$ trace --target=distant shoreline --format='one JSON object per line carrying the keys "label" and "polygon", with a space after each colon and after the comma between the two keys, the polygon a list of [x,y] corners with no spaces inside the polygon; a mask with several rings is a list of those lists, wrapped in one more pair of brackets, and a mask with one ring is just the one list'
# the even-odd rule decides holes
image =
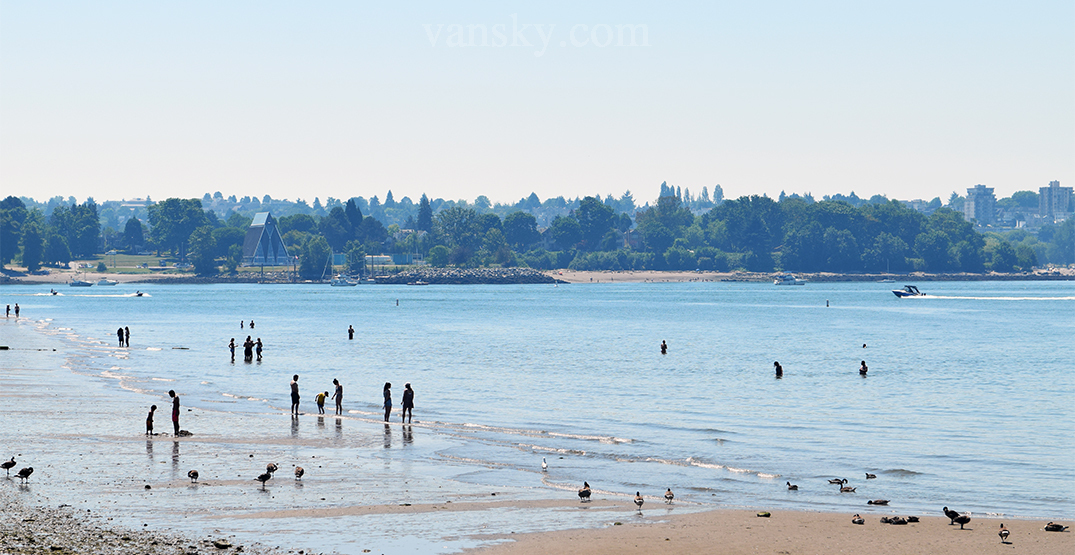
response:
{"label": "distant shoreline", "polygon": [[[777,272],[722,272],[631,270],[612,271],[536,270],[514,268],[496,269],[453,269],[429,268],[424,271],[407,274],[414,278],[430,284],[490,284],[565,283],[569,284],[618,282],[627,283],[745,282],[771,282]],[[856,282],[878,282],[890,280],[901,285],[906,282],[959,281],[1075,281],[1075,268],[1059,268],[1054,270],[1023,273],[935,273],[916,272],[907,274],[875,273],[793,273],[809,283]],[[203,276],[190,275],[122,274],[82,272],[80,278],[94,283],[102,279],[109,279],[124,284],[297,284],[326,285],[318,280],[292,279],[289,272],[268,272],[264,274]],[[70,270],[57,270],[45,276],[18,275],[14,277],[5,273],[0,285],[39,285],[66,286],[76,273]],[[467,274],[469,279],[436,280],[436,276],[449,273],[453,275]],[[378,279],[378,283],[400,283],[400,279],[394,276]]]}

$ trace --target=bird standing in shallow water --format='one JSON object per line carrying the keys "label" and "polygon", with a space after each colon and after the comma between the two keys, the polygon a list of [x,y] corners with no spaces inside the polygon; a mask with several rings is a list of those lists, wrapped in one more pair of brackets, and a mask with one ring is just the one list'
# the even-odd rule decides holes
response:
{"label": "bird standing in shallow water", "polygon": [[16,465],[15,459],[13,456],[10,461],[5,461],[7,462],[0,463],[0,468],[4,468],[8,475],[10,474],[10,469]]}
{"label": "bird standing in shallow water", "polygon": [[664,495],[667,504],[672,504],[674,498],[674,494],[668,487]]}
{"label": "bird standing in shallow water", "polygon": [[297,480],[301,479],[304,474],[304,469],[301,467],[296,466],[294,473],[296,480]]}
{"label": "bird standing in shallow water", "polygon": [[634,502],[638,508],[638,510],[641,514],[641,509],[644,503],[644,499],[640,494],[640,492],[636,492],[636,495],[634,499]]}
{"label": "bird standing in shallow water", "polygon": [[16,476],[24,481],[28,479],[29,477],[35,470],[31,467],[26,467],[19,470]]}
{"label": "bird standing in shallow water", "polygon": [[998,534],[1002,541],[1002,543],[1007,543],[1007,540],[1011,532],[1005,527],[1003,523],[1000,524],[1000,529]]}
{"label": "bird standing in shallow water", "polygon": [[591,494],[591,490],[588,482],[584,482],[584,487],[578,490],[578,495],[582,502],[588,502],[590,498]]}
{"label": "bird standing in shallow water", "polygon": [[543,472],[547,472],[548,468],[548,465],[544,456],[542,459],[541,468]]}
{"label": "bird standing in shallow water", "polygon": [[255,480],[262,483],[262,488],[264,488],[265,483],[273,477],[272,473],[267,472],[259,475]]}
{"label": "bird standing in shallow water", "polygon": [[193,484],[197,482],[199,476],[199,472],[196,470],[190,470],[188,473],[188,476]]}
{"label": "bird standing in shallow water", "polygon": [[787,489],[791,491],[796,491],[798,490],[798,486],[796,485],[790,484],[790,482],[786,482],[787,486]]}

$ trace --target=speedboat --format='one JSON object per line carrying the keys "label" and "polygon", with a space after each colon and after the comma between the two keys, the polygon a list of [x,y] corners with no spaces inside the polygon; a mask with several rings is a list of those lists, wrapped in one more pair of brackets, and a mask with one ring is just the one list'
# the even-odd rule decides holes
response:
{"label": "speedboat", "polygon": [[342,275],[338,275],[330,281],[330,285],[335,287],[342,286],[355,286],[359,283],[357,281],[353,281],[349,279]]}
{"label": "speedboat", "polygon": [[144,295],[141,291],[137,291],[136,290],[135,297],[141,297]]}
{"label": "speedboat", "polygon": [[76,279],[69,282],[69,286],[74,287],[89,287],[93,285],[92,282]]}
{"label": "speedboat", "polygon": [[907,285],[901,290],[892,290],[892,293],[899,298],[917,296],[925,296],[925,294],[920,292],[916,286],[912,285]]}
{"label": "speedboat", "polygon": [[118,284],[118,281],[104,278],[96,282],[96,285],[101,286],[114,286]]}
{"label": "speedboat", "polygon": [[808,281],[797,279],[793,274],[787,273],[778,275],[774,281],[774,285],[805,285]]}

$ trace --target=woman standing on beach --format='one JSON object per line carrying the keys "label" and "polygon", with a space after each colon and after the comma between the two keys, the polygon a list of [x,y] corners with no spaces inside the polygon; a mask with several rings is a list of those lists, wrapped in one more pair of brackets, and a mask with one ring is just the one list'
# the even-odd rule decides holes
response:
{"label": "woman standing on beach", "polygon": [[333,383],[335,387],[335,390],[332,396],[333,399],[335,399],[336,411],[337,416],[342,414],[342,405],[343,389],[342,384],[339,383],[338,379],[333,379]]}
{"label": "woman standing on beach", "polygon": [[402,398],[401,424],[405,419],[409,422],[412,415],[414,392],[411,387],[410,383],[406,383]]}
{"label": "woman standing on beach", "polygon": [[384,419],[385,422],[388,422],[392,406],[391,389],[391,382],[386,382],[383,390],[385,414]]}
{"label": "woman standing on beach", "polygon": [[174,430],[174,435],[178,437],[180,429],[179,419],[180,407],[180,399],[174,390],[169,390],[169,395],[172,399],[172,419]]}

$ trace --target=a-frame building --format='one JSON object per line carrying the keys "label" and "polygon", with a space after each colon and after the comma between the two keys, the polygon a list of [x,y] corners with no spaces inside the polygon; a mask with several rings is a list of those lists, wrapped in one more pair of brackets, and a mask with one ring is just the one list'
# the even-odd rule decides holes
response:
{"label": "a-frame building", "polygon": [[243,266],[286,266],[292,263],[277,227],[274,219],[269,212],[256,213],[246,235],[243,248]]}

